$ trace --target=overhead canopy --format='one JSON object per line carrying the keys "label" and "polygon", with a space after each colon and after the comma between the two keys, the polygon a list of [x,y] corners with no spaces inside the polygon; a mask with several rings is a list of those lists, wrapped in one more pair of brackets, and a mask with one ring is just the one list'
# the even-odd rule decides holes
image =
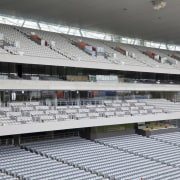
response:
{"label": "overhead canopy", "polygon": [[152,2],[149,0],[30,0],[0,0],[0,14],[8,15],[12,16],[21,17],[38,21],[42,21],[50,23],[66,25],[86,29],[104,32],[109,33],[136,38],[145,39],[147,40],[164,42],[176,44],[180,44],[180,38],[179,34],[180,26],[180,0],[165,0],[167,3],[167,7],[158,11],[153,10]]}

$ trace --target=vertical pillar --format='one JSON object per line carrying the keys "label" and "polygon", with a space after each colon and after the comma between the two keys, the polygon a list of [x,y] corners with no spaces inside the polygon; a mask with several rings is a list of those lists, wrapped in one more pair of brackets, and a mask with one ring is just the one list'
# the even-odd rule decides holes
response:
{"label": "vertical pillar", "polygon": [[20,145],[21,141],[21,136],[20,135],[17,135],[13,136],[14,141],[14,145]]}
{"label": "vertical pillar", "polygon": [[177,121],[176,119],[176,124],[179,129],[180,127],[180,119],[178,119]]}

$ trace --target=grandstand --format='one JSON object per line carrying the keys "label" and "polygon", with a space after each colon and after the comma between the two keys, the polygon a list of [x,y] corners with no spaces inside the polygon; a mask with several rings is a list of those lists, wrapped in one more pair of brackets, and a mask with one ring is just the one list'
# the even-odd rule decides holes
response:
{"label": "grandstand", "polygon": [[0,2],[0,180],[180,180],[180,65],[179,14],[180,2],[176,0],[132,1],[128,0],[114,1],[103,0],[83,2],[76,0],[61,1],[40,0],[36,2],[11,0]]}

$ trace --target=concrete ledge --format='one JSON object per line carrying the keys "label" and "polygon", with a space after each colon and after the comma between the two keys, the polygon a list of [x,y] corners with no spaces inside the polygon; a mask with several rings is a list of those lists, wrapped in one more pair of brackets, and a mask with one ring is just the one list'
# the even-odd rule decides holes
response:
{"label": "concrete ledge", "polygon": [[90,82],[86,82],[66,81],[52,81],[32,80],[13,80],[7,79],[9,80],[0,80],[0,89],[3,90],[82,90],[86,91],[87,90],[102,90],[106,91],[110,90],[123,91],[162,91],[164,92],[173,91],[175,92],[180,91],[180,85],[164,84],[153,84],[133,83],[108,83]]}
{"label": "concrete ledge", "polygon": [[146,72],[155,73],[174,74],[180,74],[180,70],[175,68],[167,68],[151,67],[146,66],[148,65],[143,66],[131,65],[124,65],[112,63],[108,63],[108,61],[104,63],[96,61],[86,61],[84,60],[80,61],[76,61],[65,59],[52,58],[40,57],[27,56],[11,55],[5,54],[0,56],[0,62],[20,63],[25,64],[32,64],[43,65],[58,66],[73,67],[84,68],[101,69],[116,70],[129,71]]}
{"label": "concrete ledge", "polygon": [[176,113],[164,113],[136,116],[115,117],[111,117],[107,118],[101,117],[93,119],[85,118],[87,119],[76,120],[56,121],[52,122],[36,123],[27,124],[13,125],[0,126],[0,136],[10,135],[21,134],[29,133],[42,132],[58,130],[74,129],[79,128],[93,127],[100,126],[115,125],[132,123],[147,122],[156,121],[169,120],[180,119],[180,112]]}

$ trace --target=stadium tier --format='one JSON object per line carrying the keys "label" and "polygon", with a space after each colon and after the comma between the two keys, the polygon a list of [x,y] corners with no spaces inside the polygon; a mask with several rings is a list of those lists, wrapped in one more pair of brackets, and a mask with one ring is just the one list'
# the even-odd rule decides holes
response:
{"label": "stadium tier", "polygon": [[10,146],[4,146],[0,148],[1,160],[0,158],[1,166],[1,171],[7,174],[13,178],[17,177],[17,179],[48,179],[62,179],[64,180],[77,178],[76,179],[88,179],[104,179],[100,175],[99,178],[96,174],[92,174],[89,172],[87,172],[76,167],[71,166],[66,163],[46,158],[27,151],[23,150],[18,147]]}
{"label": "stadium tier", "polygon": [[163,142],[176,146],[180,146],[180,142],[179,144],[180,138],[180,132],[174,132],[172,133],[163,134],[161,135],[162,134],[156,135],[152,135],[151,138],[154,139],[159,140],[157,141]]}
{"label": "stadium tier", "polygon": [[[37,57],[41,57],[79,61],[84,61],[109,64],[116,64],[120,66],[127,65],[132,66],[149,67],[169,69],[179,69],[179,65],[178,60],[174,59],[166,54],[160,50],[135,46],[124,44],[109,42],[104,42],[100,40],[84,38],[83,37],[69,36],[61,34],[31,29],[17,27],[6,25],[0,24],[0,31],[2,35],[1,44],[1,54],[5,53],[11,55],[15,55]],[[152,58],[144,53],[149,50],[149,51],[156,52],[157,57],[152,57]],[[80,47],[75,43],[84,42],[84,46]],[[158,56],[161,60],[157,59]],[[171,52],[172,55],[175,52]]]}
{"label": "stadium tier", "polygon": [[[0,109],[0,123],[1,135],[11,135],[19,133],[41,132],[45,131],[62,129],[61,130],[69,128],[71,129],[75,128],[99,126],[107,125],[132,123],[145,122],[157,121],[162,120],[176,120],[180,115],[179,111],[180,107],[180,104],[178,103],[171,102],[165,99],[131,99],[129,100],[111,100],[81,101],[76,104],[72,105],[71,102],[64,102],[67,103],[71,103],[68,105],[62,104],[58,106],[48,105],[42,105],[39,101],[25,102],[10,102],[5,107],[3,103]],[[165,125],[157,125],[157,127],[149,125],[150,126],[143,127],[144,130],[148,130],[164,128],[174,128],[176,129],[178,125]]]}
{"label": "stadium tier", "polygon": [[180,180],[180,51],[178,31],[180,27],[178,18],[180,1],[154,0],[148,2],[133,0],[110,1],[106,0],[92,1],[62,0],[56,1],[45,0],[33,1],[24,0],[20,2],[11,0],[0,2],[0,180]]}
{"label": "stadium tier", "polygon": [[[8,179],[60,179],[94,179],[114,180],[116,179],[137,180],[141,178],[146,179],[151,179],[156,180],[160,179],[171,180],[177,180],[180,178],[178,156],[179,147],[157,140],[133,134],[133,135],[120,136],[97,139],[93,141],[86,140],[76,136],[74,137],[65,138],[50,140],[46,140],[22,144],[19,146],[1,146],[0,152],[1,156],[0,161],[1,165],[0,169],[2,177]],[[169,133],[169,135],[173,135],[176,133]]]}
{"label": "stadium tier", "polygon": [[[177,87],[180,83],[179,78],[180,74],[179,67],[179,61],[172,57],[178,57],[178,53],[171,52],[167,51],[138,46],[134,46],[115,42],[108,42],[100,40],[62,34],[7,25],[1,24],[0,26],[1,40],[0,50],[1,54],[0,59],[0,79],[1,89],[18,89],[20,90],[27,89],[39,90],[37,89],[76,90],[132,90],[149,91],[153,90],[158,91],[177,91]],[[49,86],[49,82],[40,82],[43,81],[52,81],[52,87]],[[39,86],[35,85],[37,80],[39,80]],[[31,80],[36,82],[28,82],[24,80]],[[16,80],[15,84],[9,80]],[[153,88],[148,84],[154,84]],[[74,85],[74,81],[79,83],[75,84]],[[96,82],[94,83],[87,83],[89,82]],[[167,55],[173,55],[171,57]]]}
{"label": "stadium tier", "polygon": [[124,101],[120,100],[110,100],[100,101],[98,105],[89,104],[85,105],[63,106],[44,106],[37,102],[20,102],[10,103],[5,107],[1,106],[0,108],[1,122],[0,120],[1,126],[13,124],[37,123],[43,123],[49,121],[54,121],[75,120],[84,119],[86,120],[101,117],[107,118],[113,116],[121,117],[126,116],[136,116],[152,114],[163,113],[168,113],[179,112],[180,107],[180,103],[173,103],[164,99],[157,99],[149,100],[144,99],[142,100],[128,100]]}
{"label": "stadium tier", "polygon": [[[138,149],[139,154],[132,152],[129,148],[129,150],[124,149],[123,146],[119,145],[119,141],[118,137],[114,137],[115,141],[114,140],[115,146],[107,146],[106,143],[102,144],[105,140],[104,139],[96,140],[96,143],[79,138],[70,138],[53,140],[23,144],[22,147],[27,150],[41,154],[46,157],[52,159],[60,160],[83,169],[90,171],[111,179],[125,179],[129,180],[132,179],[136,180],[142,177],[145,179],[178,179],[180,176],[179,172],[179,167],[174,167],[168,164],[161,158],[157,161],[148,157],[141,155],[141,148],[144,147],[143,151],[144,153],[149,152],[148,147],[154,144],[153,140],[148,143],[143,145],[144,140],[145,141],[149,141],[149,138],[144,138],[135,134],[130,136],[122,136],[121,139],[122,143],[127,141],[131,144],[131,139],[134,138],[136,142],[131,145],[135,145],[139,146],[139,140],[143,146]],[[155,141],[157,145],[161,145],[168,150],[173,149],[179,151],[179,149],[161,142]],[[162,153],[162,149],[153,147],[154,151],[158,154]],[[170,151],[169,152],[171,155],[177,158],[176,154],[172,155]],[[117,143],[115,142],[117,138]],[[148,146],[147,149],[145,147]]]}
{"label": "stadium tier", "polygon": [[[160,142],[149,138],[142,137],[138,135],[128,135],[124,136],[102,139],[98,139],[94,141],[86,140],[79,137],[74,137],[40,141],[31,143],[22,144],[18,147],[12,146],[2,146],[0,152],[1,156],[0,158],[1,168],[0,166],[1,176],[7,179],[64,179],[94,179],[114,180],[116,179],[137,180],[141,178],[146,179],[152,179],[156,180],[160,179],[171,180],[177,180],[180,178],[178,160],[178,153],[170,153],[173,151],[179,152],[179,147],[175,147],[164,142]],[[169,161],[169,159],[176,157],[174,161]],[[153,151],[148,149],[150,146]],[[165,155],[169,152],[169,156]]]}

